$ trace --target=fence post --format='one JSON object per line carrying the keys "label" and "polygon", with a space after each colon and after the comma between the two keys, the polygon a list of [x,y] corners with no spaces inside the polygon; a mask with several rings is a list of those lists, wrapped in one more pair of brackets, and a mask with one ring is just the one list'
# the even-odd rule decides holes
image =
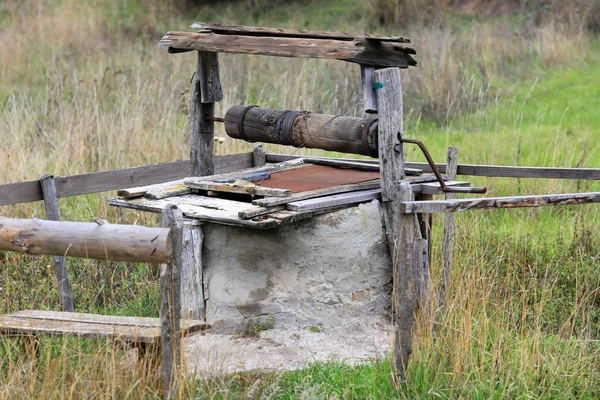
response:
{"label": "fence post", "polygon": [[266,163],[266,154],[264,149],[262,145],[257,145],[253,147],[253,167],[260,167],[265,165]]}
{"label": "fence post", "polygon": [[161,307],[160,313],[162,358],[164,387],[167,398],[173,398],[177,390],[176,384],[181,364],[181,338],[180,331],[181,303],[180,278],[182,262],[182,248],[183,218],[181,210],[175,205],[169,203],[161,212],[161,226],[170,228],[170,253],[168,257],[169,263],[161,265],[160,282]]}
{"label": "fence post", "polygon": [[[442,279],[441,284],[439,302],[439,308],[441,309],[445,306],[446,300],[446,293],[450,285],[451,279],[451,273],[453,262],[453,249],[455,238],[455,213],[445,213],[444,218],[443,262]],[[450,180],[455,180],[457,173],[459,151],[458,147],[448,147],[447,159],[446,174]],[[456,194],[452,193],[446,193],[445,198],[448,199],[456,199]]]}
{"label": "fence post", "polygon": [[[64,311],[73,312],[74,308],[70,284],[68,278],[68,273],[65,262],[65,256],[53,256],[55,273],[58,283],[59,290]],[[57,221],[61,221],[60,211],[58,206],[57,195],[54,177],[50,174],[45,174],[40,179],[47,220]]]}

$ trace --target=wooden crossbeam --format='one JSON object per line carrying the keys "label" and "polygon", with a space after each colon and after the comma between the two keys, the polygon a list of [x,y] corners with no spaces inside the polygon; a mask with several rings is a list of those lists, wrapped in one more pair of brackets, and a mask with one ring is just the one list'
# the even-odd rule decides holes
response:
{"label": "wooden crossbeam", "polygon": [[372,44],[368,41],[357,40],[349,41],[330,39],[299,38],[291,37],[253,36],[222,34],[217,34],[209,31],[197,32],[169,32],[165,34],[157,46],[166,49],[171,53],[177,53],[194,50],[202,51],[287,57],[334,59],[357,63],[365,66],[406,68],[418,64],[411,56],[415,51],[392,42],[379,42]]}
{"label": "wooden crossbeam", "polygon": [[562,194],[546,195],[522,196],[470,199],[458,199],[404,202],[400,204],[400,210],[404,213],[447,213],[483,209],[516,208],[534,207],[566,205],[596,203],[600,203],[600,192],[593,192],[589,193]]}

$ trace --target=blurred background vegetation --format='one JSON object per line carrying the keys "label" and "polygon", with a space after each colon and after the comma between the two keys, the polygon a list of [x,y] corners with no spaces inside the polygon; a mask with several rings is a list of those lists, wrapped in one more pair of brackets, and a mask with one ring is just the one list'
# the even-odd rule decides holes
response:
{"label": "blurred background vegetation", "polygon": [[[600,0],[307,0],[299,1],[101,0],[0,0],[0,183],[38,179],[42,174],[69,175],[189,158],[188,119],[191,79],[196,67],[194,54],[169,55],[155,46],[167,30],[186,30],[195,21],[395,35],[411,37],[419,65],[403,72],[405,135],[424,140],[438,162],[444,162],[448,144],[460,147],[460,163],[600,168],[600,41]],[[600,397],[600,236],[598,206],[589,206],[468,213],[458,214],[456,266],[447,310],[435,335],[426,323],[419,326],[408,382],[395,389],[389,378],[389,363],[384,359],[354,368],[337,363],[316,364],[307,369],[291,373],[234,375],[186,383],[182,397],[249,398],[596,398]],[[363,115],[359,66],[334,61],[272,58],[222,54],[220,60],[225,100],[216,106],[220,116],[232,105],[247,104],[356,116]],[[41,344],[44,357],[32,364],[8,341],[0,340],[0,397],[84,397],[154,397],[161,382],[132,372],[110,348],[50,340]],[[157,316],[157,268],[145,265],[68,260],[77,310],[115,314]],[[50,258],[0,253],[0,313],[26,308],[60,309]],[[156,224],[155,216],[107,207],[105,200],[114,192],[59,200],[64,219],[88,221],[94,216],[121,223]],[[599,182],[473,178],[471,183],[491,187],[491,195],[600,191]],[[0,207],[0,215],[29,218],[45,216],[40,203]],[[217,135],[226,138],[216,144],[217,155],[251,150],[251,144],[229,140],[219,126]],[[438,285],[441,219],[434,219],[433,285]],[[269,145],[268,150],[290,154],[294,149]],[[414,149],[407,150],[408,160],[422,160]],[[314,150],[300,150],[300,154],[323,154]]]}

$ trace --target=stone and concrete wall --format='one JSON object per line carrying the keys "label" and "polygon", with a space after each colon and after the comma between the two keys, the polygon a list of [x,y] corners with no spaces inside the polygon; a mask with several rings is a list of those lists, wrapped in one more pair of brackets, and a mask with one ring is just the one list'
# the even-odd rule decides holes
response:
{"label": "stone and concrete wall", "polygon": [[202,258],[206,321],[223,333],[243,332],[258,324],[269,324],[277,327],[326,327],[354,326],[367,327],[374,324],[381,327],[389,317],[391,286],[391,262],[380,217],[379,202],[373,202],[323,215],[273,230],[264,231],[212,224],[203,225],[204,239]]}

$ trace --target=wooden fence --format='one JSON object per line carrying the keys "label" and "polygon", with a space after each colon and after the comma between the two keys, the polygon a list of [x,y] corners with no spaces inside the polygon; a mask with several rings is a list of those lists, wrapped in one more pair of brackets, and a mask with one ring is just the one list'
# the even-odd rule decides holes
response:
{"label": "wooden fence", "polygon": [[180,275],[182,260],[182,240],[183,218],[180,210],[175,205],[167,205],[161,215],[161,228],[152,228],[140,226],[128,225],[86,223],[4,218],[0,216],[0,250],[4,250],[37,255],[69,256],[105,260],[161,263],[160,288],[161,306],[160,310],[161,352],[165,389],[167,393],[172,390],[176,375],[180,367],[180,321],[181,317],[180,292]]}

